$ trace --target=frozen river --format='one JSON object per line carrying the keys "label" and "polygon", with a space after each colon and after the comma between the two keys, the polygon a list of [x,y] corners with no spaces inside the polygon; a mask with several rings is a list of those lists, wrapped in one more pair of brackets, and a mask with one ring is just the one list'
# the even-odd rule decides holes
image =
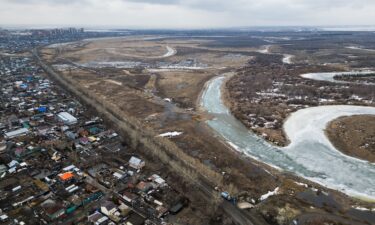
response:
{"label": "frozen river", "polygon": [[325,81],[337,83],[351,83],[351,82],[336,80],[335,77],[336,76],[340,75],[345,76],[367,75],[371,74],[375,74],[375,72],[373,71],[353,71],[351,72],[335,72],[317,73],[310,73],[302,74],[301,77],[308,79],[310,79],[320,81]]}
{"label": "frozen river", "polygon": [[295,56],[288,54],[284,54],[282,60],[283,63],[286,64],[292,64],[292,58]]}
{"label": "frozen river", "polygon": [[237,150],[257,160],[265,163],[281,170],[289,171],[330,188],[338,190],[352,196],[375,200],[375,165],[368,162],[344,155],[340,152],[332,145],[324,134],[324,130],[328,122],[333,120],[341,116],[346,116],[364,114],[371,114],[375,115],[375,107],[347,106],[325,106],[309,108],[300,110],[292,114],[287,120],[284,125],[285,131],[290,140],[291,144],[287,147],[281,148],[271,145],[247,129],[244,125],[231,115],[228,109],[222,102],[220,88],[225,78],[224,76],[219,76],[210,81],[205,91],[202,96],[201,105],[204,109],[215,117],[206,123],[219,134],[233,147]]}
{"label": "frozen river", "polygon": [[162,56],[160,57],[164,58],[172,56],[176,54],[177,52],[177,50],[169,46],[166,46],[167,52]]}

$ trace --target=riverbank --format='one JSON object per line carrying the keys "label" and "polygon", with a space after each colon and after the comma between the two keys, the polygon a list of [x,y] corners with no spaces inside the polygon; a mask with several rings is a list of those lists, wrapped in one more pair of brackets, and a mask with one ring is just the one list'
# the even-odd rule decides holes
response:
{"label": "riverbank", "polygon": [[215,116],[215,119],[208,121],[209,126],[217,132],[235,149],[257,160],[265,163],[282,170],[289,171],[330,188],[338,190],[352,196],[363,199],[374,200],[375,186],[375,166],[363,161],[346,156],[335,149],[324,134],[324,130],[328,122],[340,116],[362,114],[375,114],[375,108],[371,107],[351,106],[326,106],[314,107],[300,110],[292,114],[284,124],[285,132],[292,143],[288,147],[280,149],[267,143],[252,133],[235,118],[230,113],[223,103],[221,97],[220,90],[225,78],[223,77],[217,77],[211,81],[202,97],[202,106],[210,113]]}
{"label": "riverbank", "polygon": [[369,115],[364,115],[360,116],[356,116],[346,117],[339,118],[329,123],[326,130],[326,133],[329,139],[336,148],[345,154],[354,157],[374,163],[375,163],[375,145],[373,137],[375,137],[375,116]]}
{"label": "riverbank", "polygon": [[[221,88],[221,92],[223,104],[229,109],[233,116],[240,120],[246,127],[256,134],[263,138],[271,144],[279,146],[285,146],[289,144],[289,142],[284,133],[282,129],[271,129],[264,127],[256,126],[252,126],[246,118],[242,114],[243,109],[241,109],[241,105],[238,102],[234,101],[231,95],[230,87],[227,86],[227,84],[235,74],[230,75],[226,77],[223,84]],[[278,109],[273,110],[278,112]]]}
{"label": "riverbank", "polygon": [[[225,104],[230,110],[232,114],[248,128],[268,142],[278,146],[285,146],[289,143],[282,129],[283,124],[290,114],[299,110],[306,108],[327,105],[350,105],[375,106],[373,98],[375,93],[371,85],[364,85],[356,83],[336,82],[333,77],[339,74],[350,74],[352,73],[334,72],[339,69],[333,67],[308,65],[303,67],[297,65],[289,64],[282,65],[275,63],[263,62],[260,58],[252,61],[245,67],[237,71],[236,75],[226,81],[223,93],[223,100]],[[370,71],[366,71],[359,74],[366,74]]]}

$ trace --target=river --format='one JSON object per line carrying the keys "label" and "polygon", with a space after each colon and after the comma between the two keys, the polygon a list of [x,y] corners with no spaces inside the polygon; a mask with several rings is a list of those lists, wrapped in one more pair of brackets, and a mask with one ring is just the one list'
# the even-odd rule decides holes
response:
{"label": "river", "polygon": [[221,86],[225,79],[225,75],[214,78],[209,82],[205,91],[202,95],[201,102],[201,107],[215,117],[207,122],[210,127],[224,138],[232,147],[248,156],[281,170],[288,171],[330,188],[338,190],[354,197],[362,198],[370,200],[375,200],[375,165],[343,154],[332,145],[324,134],[324,130],[328,122],[341,116],[346,116],[364,114],[371,114],[375,115],[375,107],[347,106],[324,106],[308,108],[300,110],[292,114],[287,120],[284,125],[285,131],[290,140],[291,144],[283,148],[274,146],[270,144],[250,131],[239,121],[235,117],[231,115],[229,110],[224,104],[221,98]]}
{"label": "river", "polygon": [[[365,71],[361,71],[341,72],[336,72],[316,73],[310,73],[302,74],[301,77],[308,79],[310,79],[320,81],[324,81],[336,83],[353,83],[353,82],[337,80],[335,77],[340,75],[343,76],[357,76],[366,75],[375,74],[375,71],[372,71],[369,70]],[[360,84],[370,84],[372,83],[367,83],[363,82]]]}

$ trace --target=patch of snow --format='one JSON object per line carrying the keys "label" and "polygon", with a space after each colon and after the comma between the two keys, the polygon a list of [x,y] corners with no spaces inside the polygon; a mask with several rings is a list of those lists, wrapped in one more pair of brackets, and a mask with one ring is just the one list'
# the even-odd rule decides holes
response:
{"label": "patch of snow", "polygon": [[259,200],[262,201],[263,201],[270,197],[270,196],[277,195],[279,192],[279,187],[276,187],[274,191],[270,191],[267,193],[261,196]]}
{"label": "patch of snow", "polygon": [[375,49],[368,49],[361,47],[353,46],[349,46],[345,48],[353,50],[359,50],[371,52],[375,52]]}
{"label": "patch of snow", "polygon": [[280,94],[272,92],[256,92],[257,95],[263,96],[278,97],[286,97],[286,95],[284,94]]}
{"label": "patch of snow", "polygon": [[52,66],[54,67],[52,68],[54,68],[60,71],[64,71],[70,68],[74,68],[75,67],[67,64],[56,64]]}
{"label": "patch of snow", "polygon": [[157,136],[164,137],[173,137],[178,136],[184,133],[182,132],[175,131],[171,132],[167,132],[159,135]]}
{"label": "patch of snow", "polygon": [[99,62],[95,61],[91,61],[91,62],[80,64],[78,65],[81,66],[95,68],[102,68],[109,67],[122,68],[126,69],[127,68],[134,68],[142,65],[142,63],[141,62],[129,61],[111,61],[103,62],[105,61]]}
{"label": "patch of snow", "polygon": [[364,211],[372,211],[375,209],[370,209],[358,206],[352,206],[352,208],[357,210]]}
{"label": "patch of snow", "polygon": [[292,58],[294,58],[294,56],[292,56],[294,55],[284,54],[284,56],[282,60],[283,63],[286,64],[292,64]]}
{"label": "patch of snow", "polygon": [[111,83],[121,86],[122,86],[122,83],[114,80],[108,79],[107,79],[104,81]]}
{"label": "patch of snow", "polygon": [[296,184],[300,186],[306,187],[307,189],[308,185],[307,184],[299,182],[293,182]]}
{"label": "patch of snow", "polygon": [[[304,78],[309,79],[320,81],[325,81],[337,83],[352,83],[350,82],[337,80],[336,81],[335,76],[349,76],[362,75],[366,75],[375,73],[374,71],[366,70],[362,71],[358,71],[344,72],[337,72],[317,73],[311,73],[301,74],[300,76]],[[365,84],[367,83],[362,83]]]}
{"label": "patch of snow", "polygon": [[267,46],[263,46],[262,49],[256,51],[263,54],[269,54],[270,53],[269,49],[270,50],[271,45],[265,45]]}
{"label": "patch of snow", "polygon": [[186,66],[174,66],[170,65],[172,66],[165,66],[158,68],[152,69],[148,69],[149,72],[167,72],[171,71],[188,70],[200,70],[208,68],[209,67],[202,67]]}
{"label": "patch of snow", "polygon": [[49,48],[57,48],[65,46],[76,43],[77,42],[67,42],[63,43],[60,43],[52,44],[46,47]]}
{"label": "patch of snow", "polygon": [[177,50],[169,46],[166,46],[167,50],[167,51],[162,57],[162,58],[166,58],[174,55],[177,53]]}
{"label": "patch of snow", "polygon": [[234,149],[238,151],[240,150],[238,146],[233,143],[229,141],[226,142]]}

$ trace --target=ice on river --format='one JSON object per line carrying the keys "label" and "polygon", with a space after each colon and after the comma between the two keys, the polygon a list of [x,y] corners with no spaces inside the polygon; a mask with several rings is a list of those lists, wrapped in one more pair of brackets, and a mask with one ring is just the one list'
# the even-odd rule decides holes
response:
{"label": "ice on river", "polygon": [[221,98],[220,87],[224,80],[224,75],[211,80],[202,96],[201,103],[202,107],[214,116],[214,119],[207,122],[209,126],[221,135],[227,142],[236,147],[237,150],[258,160],[285,171],[289,171],[330,188],[338,190],[353,196],[371,199],[375,200],[375,165],[368,162],[345,155],[338,151],[329,141],[325,135],[324,130],[328,122],[342,116],[346,116],[364,114],[370,114],[375,115],[375,107],[347,106],[348,105],[322,106],[302,109],[292,114],[286,121],[284,125],[285,131],[291,142],[289,146],[282,148],[271,145],[250,131],[231,115],[223,103]]}

